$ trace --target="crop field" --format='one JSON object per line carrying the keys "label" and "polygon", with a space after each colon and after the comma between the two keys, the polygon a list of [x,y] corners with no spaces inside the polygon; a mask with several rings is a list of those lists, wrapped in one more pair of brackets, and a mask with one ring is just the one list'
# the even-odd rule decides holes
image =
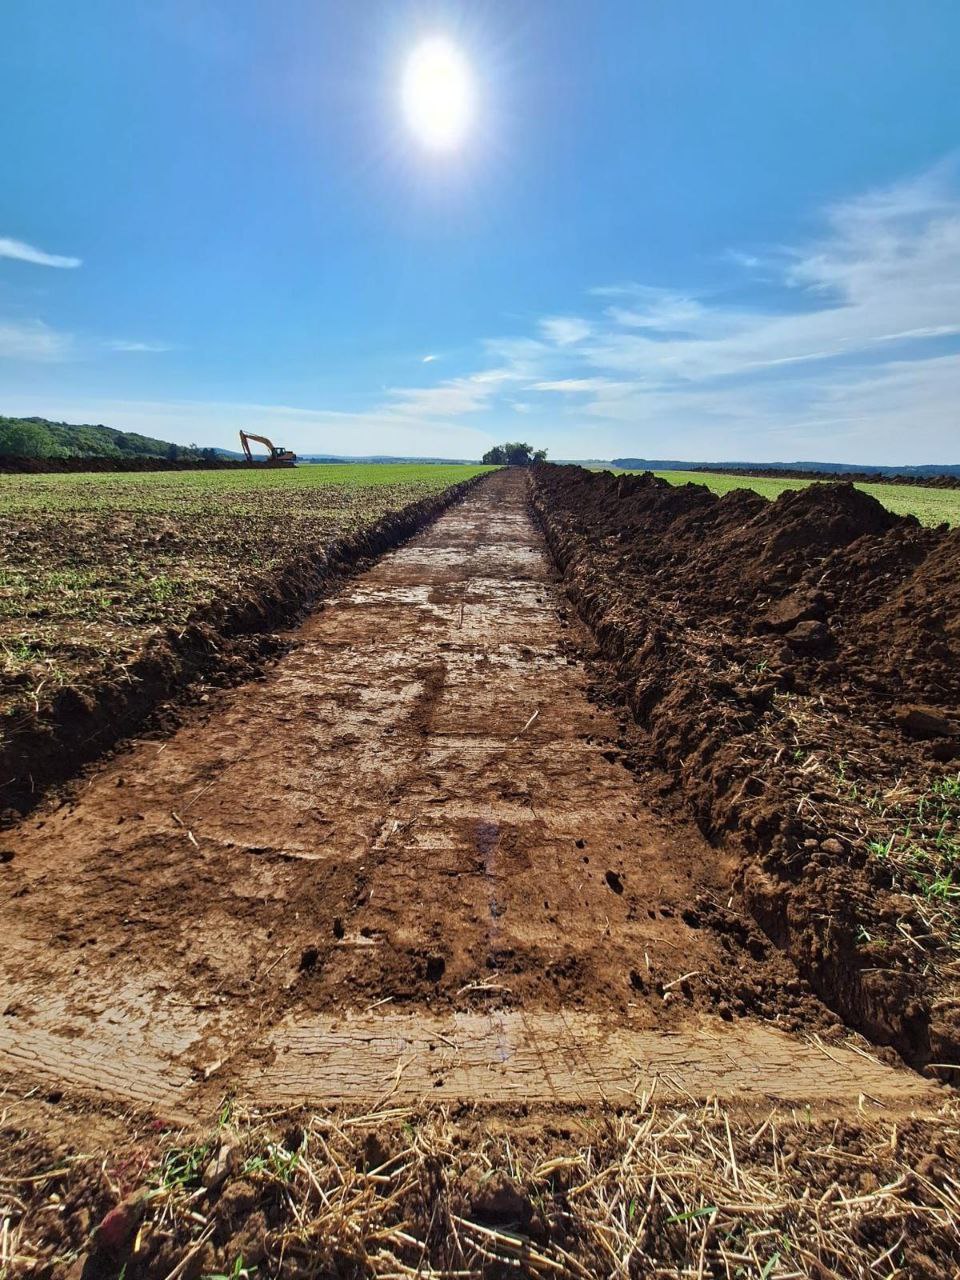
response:
{"label": "crop field", "polygon": [[[960,489],[946,489],[909,485],[858,483],[856,487],[876,498],[887,509],[899,515],[914,515],[925,525],[934,526],[944,523],[954,526],[960,525]],[[775,499],[783,492],[803,489],[813,482],[795,478],[778,479],[769,477],[736,476],[711,472],[657,471],[656,475],[675,485],[703,484],[719,496],[737,489],[748,488],[769,499]]]}
{"label": "crop field", "polygon": [[0,475],[0,717],[37,704],[57,688],[93,685],[105,670],[129,662],[158,630],[185,623],[197,609],[242,592],[247,584],[301,554],[362,530],[386,513],[436,493],[484,470],[465,466],[340,464],[254,471],[103,474]]}
{"label": "crop field", "polygon": [[[6,488],[4,518],[22,534],[6,587],[43,663],[69,634],[89,665],[64,668],[71,690],[127,637],[183,632],[203,658],[204,696],[144,734],[128,733],[54,786],[21,787],[0,839],[0,1273],[155,1280],[288,1277],[699,1277],[718,1280],[951,1276],[960,1260],[960,1102],[960,532],[906,520],[849,486],[790,487],[772,502],[745,487],[717,493],[640,476],[547,465],[491,470],[332,467],[282,473],[38,478]],[[250,594],[249,561],[260,583],[274,571],[307,609],[277,624],[276,645],[231,681],[215,679],[238,653],[219,611]],[[287,572],[291,556],[347,531],[359,532],[346,573],[323,580]],[[418,497],[418,519],[387,516],[380,541],[363,540],[376,517]],[[259,636],[276,623],[259,587],[251,603]],[[130,662],[129,686],[160,676]]]}

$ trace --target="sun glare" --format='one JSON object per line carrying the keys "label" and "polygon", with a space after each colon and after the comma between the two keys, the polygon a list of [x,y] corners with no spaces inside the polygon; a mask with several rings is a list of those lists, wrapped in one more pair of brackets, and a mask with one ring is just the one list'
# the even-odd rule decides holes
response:
{"label": "sun glare", "polygon": [[403,75],[402,98],[407,121],[412,131],[425,146],[439,150],[449,150],[459,145],[470,123],[473,109],[473,87],[470,69],[460,51],[445,38],[432,38],[421,43],[410,55]]}

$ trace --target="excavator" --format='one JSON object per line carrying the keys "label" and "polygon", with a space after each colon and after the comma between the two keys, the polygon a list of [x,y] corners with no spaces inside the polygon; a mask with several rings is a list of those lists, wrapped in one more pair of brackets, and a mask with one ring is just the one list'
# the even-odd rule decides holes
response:
{"label": "excavator", "polygon": [[[283,467],[293,467],[297,460],[297,455],[291,451],[275,446],[268,438],[251,433],[247,433],[241,429],[239,433],[241,443],[247,462],[252,465],[261,465]],[[248,442],[252,440],[263,444],[269,451],[268,458],[255,461]]]}

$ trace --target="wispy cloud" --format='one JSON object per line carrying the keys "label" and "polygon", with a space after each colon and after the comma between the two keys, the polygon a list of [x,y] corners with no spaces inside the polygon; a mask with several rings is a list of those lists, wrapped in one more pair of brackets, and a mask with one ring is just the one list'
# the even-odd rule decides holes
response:
{"label": "wispy cloud", "polygon": [[140,353],[161,353],[171,351],[172,347],[168,344],[157,342],[149,342],[119,339],[110,341],[106,344],[110,349],[117,352]]}
{"label": "wispy cloud", "polygon": [[540,328],[545,337],[551,342],[559,346],[569,346],[582,341],[591,335],[592,328],[591,324],[581,317],[573,316],[551,316],[540,320]]}
{"label": "wispy cloud", "polygon": [[69,269],[78,268],[82,263],[81,258],[48,253],[22,241],[6,237],[0,237],[0,257],[48,267]]}
{"label": "wispy cloud", "polygon": [[[480,339],[476,362],[433,386],[393,387],[363,411],[300,410],[271,406],[237,406],[242,421],[281,433],[289,422],[291,443],[301,451],[373,451],[432,451],[469,457],[508,432],[514,414],[525,414],[524,430],[565,456],[658,456],[789,460],[801,457],[882,463],[957,460],[957,406],[960,402],[960,197],[954,169],[946,164],[921,177],[835,204],[822,212],[819,234],[803,242],[769,248],[736,247],[724,258],[728,290],[653,286],[628,280],[599,285],[562,314],[537,316],[520,332]],[[75,340],[36,323],[0,325],[0,355],[46,360],[75,358]],[[135,421],[174,419],[181,409],[162,405],[139,409]],[[116,350],[155,351],[161,343],[114,342]],[[231,407],[220,405],[215,418],[229,430]],[[197,405],[189,413],[199,433],[205,409]]]}
{"label": "wispy cloud", "polygon": [[549,392],[554,392],[566,394],[582,394],[603,391],[607,391],[611,388],[629,388],[632,384],[628,382],[616,382],[609,379],[597,377],[571,378],[548,380],[532,383],[527,389],[532,391]]}
{"label": "wispy cloud", "polygon": [[929,177],[837,205],[827,212],[825,233],[812,244],[781,252],[780,286],[796,294],[796,304],[786,310],[734,307],[660,290],[642,290],[633,307],[610,307],[606,313],[609,323],[583,351],[591,367],[678,384],[749,374],[790,363],[878,357],[878,344],[913,342],[960,334],[960,199],[946,195],[942,174],[936,182]]}
{"label": "wispy cloud", "polygon": [[58,331],[38,320],[26,321],[0,321],[0,358],[19,361],[48,363],[74,359],[75,343],[72,335]]}
{"label": "wispy cloud", "polygon": [[432,418],[457,417],[483,410],[494,400],[507,383],[515,383],[521,378],[517,372],[508,368],[493,368],[462,377],[447,380],[436,386],[425,388],[396,388],[391,391],[389,404],[384,410],[398,411],[408,416]]}
{"label": "wispy cloud", "polygon": [[[960,199],[950,165],[917,178],[837,204],[823,211],[820,234],[806,243],[755,251],[733,250],[726,259],[734,275],[727,295],[619,282],[596,286],[581,311],[542,316],[530,334],[484,340],[483,349],[496,366],[491,374],[470,374],[430,389],[394,393],[405,409],[448,415],[523,411],[539,416],[549,432],[581,433],[589,425],[618,452],[637,452],[640,446],[673,456],[782,457],[815,450],[826,459],[857,453],[867,460],[905,460],[922,445],[927,455],[953,456],[960,371]],[[581,441],[578,452],[593,451],[593,441]]]}

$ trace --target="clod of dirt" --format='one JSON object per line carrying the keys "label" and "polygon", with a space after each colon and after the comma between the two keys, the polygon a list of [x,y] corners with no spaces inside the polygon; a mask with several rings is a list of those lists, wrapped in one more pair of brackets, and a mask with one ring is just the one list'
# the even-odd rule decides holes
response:
{"label": "clod of dirt", "polygon": [[612,870],[608,870],[605,874],[605,879],[608,886],[616,895],[622,895],[624,891],[624,886],[620,875],[616,872]]}
{"label": "clod of dirt", "polygon": [[814,620],[808,620],[797,623],[785,636],[787,643],[797,650],[803,653],[820,653],[829,647],[832,641],[831,633],[824,623]]}
{"label": "clod of dirt", "polygon": [[909,736],[925,739],[936,738],[950,738],[960,735],[960,724],[935,708],[919,705],[905,705],[894,709],[894,721]]}
{"label": "clod of dirt", "polygon": [[426,977],[429,982],[439,982],[443,976],[445,971],[446,963],[443,957],[438,955],[432,955],[427,957],[426,966]]}
{"label": "clod of dirt", "polygon": [[300,972],[311,972],[316,968],[319,960],[319,949],[315,946],[309,946],[302,951],[298,967]]}
{"label": "clod of dirt", "polygon": [[364,1140],[362,1166],[369,1172],[380,1170],[392,1160],[393,1153],[382,1135],[372,1130],[366,1134]]}
{"label": "clod of dirt", "polygon": [[758,622],[758,629],[765,627],[778,632],[790,631],[802,622],[813,621],[825,621],[826,616],[822,596],[797,593],[776,601],[769,605]]}
{"label": "clod of dirt", "polygon": [[538,1234],[530,1229],[534,1223],[536,1212],[532,1201],[505,1175],[496,1173],[471,1194],[468,1190],[470,1217],[487,1226],[497,1228],[518,1228],[530,1234]]}
{"label": "clod of dirt", "polygon": [[338,941],[343,939],[345,935],[345,928],[341,917],[335,917],[333,924],[333,932],[334,936]]}

